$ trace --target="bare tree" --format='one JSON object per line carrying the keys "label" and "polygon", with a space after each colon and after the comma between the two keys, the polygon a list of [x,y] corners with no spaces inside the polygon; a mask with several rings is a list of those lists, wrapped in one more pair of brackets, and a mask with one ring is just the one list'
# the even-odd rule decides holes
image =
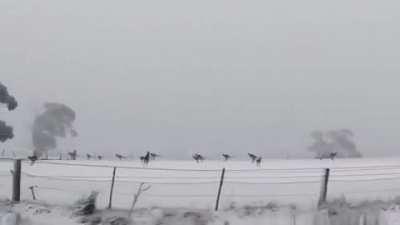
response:
{"label": "bare tree", "polygon": [[314,131],[310,135],[314,142],[309,146],[308,150],[315,153],[315,158],[323,159],[348,158],[359,158],[363,156],[358,150],[356,144],[353,139],[354,135],[352,131],[347,129],[340,129],[342,130]]}
{"label": "bare tree", "polygon": [[39,158],[47,157],[50,150],[57,149],[58,138],[64,138],[68,136],[75,137],[79,134],[73,129],[73,124],[76,118],[76,114],[74,110],[70,108],[70,107],[60,103],[48,102],[43,105],[44,111],[35,117],[31,130],[32,132],[33,154]]}
{"label": "bare tree", "polygon": [[137,191],[134,195],[133,201],[129,212],[129,219],[132,216],[133,212],[134,209],[139,199],[140,195],[144,192],[148,191],[151,187],[150,185],[145,186],[145,183],[141,182],[139,186]]}

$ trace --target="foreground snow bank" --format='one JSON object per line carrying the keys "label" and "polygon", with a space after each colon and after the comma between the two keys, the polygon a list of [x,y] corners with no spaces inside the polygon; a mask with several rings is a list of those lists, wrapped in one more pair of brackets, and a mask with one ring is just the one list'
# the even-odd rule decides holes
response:
{"label": "foreground snow bank", "polygon": [[326,204],[323,209],[319,211],[315,217],[314,224],[323,225],[379,225],[398,225],[400,220],[400,212],[399,207],[400,199],[395,199],[391,201],[387,202],[380,201],[368,202],[364,202],[357,204],[352,204],[347,202],[345,198],[340,198]]}
{"label": "foreground snow bank", "polygon": [[384,211],[383,217],[384,215],[383,221],[386,222],[379,225],[389,225],[400,224],[400,210],[398,206],[394,209],[389,210],[385,212]]}
{"label": "foreground snow bank", "polygon": [[20,218],[19,214],[12,210],[10,204],[1,204],[1,202],[5,202],[0,200],[0,225],[15,225],[19,224],[19,220]]}
{"label": "foreground snow bank", "polygon": [[19,217],[17,213],[11,212],[1,213],[0,211],[0,225],[17,225],[19,222]]}
{"label": "foreground snow bank", "polygon": [[[0,210],[2,205],[7,207],[0,214],[0,225],[75,225],[79,224],[92,225],[164,225],[400,225],[400,204],[392,202],[367,202],[357,205],[353,205],[347,202],[343,199],[339,199],[327,204],[321,211],[305,211],[292,206],[279,206],[275,204],[238,206],[231,206],[216,213],[211,210],[200,210],[184,208],[165,208],[157,207],[137,209],[133,214],[132,218],[128,218],[129,212],[125,210],[98,210],[90,215],[75,215],[73,207],[61,206],[52,206],[37,202],[22,202],[19,204],[13,205],[0,202]],[[22,217],[19,219],[18,214]]]}

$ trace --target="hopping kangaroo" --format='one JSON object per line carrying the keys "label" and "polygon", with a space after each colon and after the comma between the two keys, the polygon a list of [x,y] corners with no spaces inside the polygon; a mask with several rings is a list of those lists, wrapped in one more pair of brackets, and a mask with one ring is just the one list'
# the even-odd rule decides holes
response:
{"label": "hopping kangaroo", "polygon": [[227,161],[232,158],[232,156],[228,154],[222,154],[222,155],[224,159],[224,161]]}
{"label": "hopping kangaroo", "polygon": [[68,154],[71,160],[76,160],[77,156],[77,150],[73,150],[72,152],[68,152]]}
{"label": "hopping kangaroo", "polygon": [[256,161],[258,157],[257,156],[251,153],[248,153],[249,158],[250,158],[252,163],[256,162]]}
{"label": "hopping kangaroo", "polygon": [[125,156],[124,156],[120,154],[115,154],[116,157],[120,160],[125,159]]}
{"label": "hopping kangaroo", "polygon": [[204,157],[200,154],[196,153],[192,156],[194,160],[198,163],[203,161],[204,159]]}
{"label": "hopping kangaroo", "polygon": [[160,157],[160,155],[155,153],[150,153],[150,156],[151,160],[156,160],[156,158]]}
{"label": "hopping kangaroo", "polygon": [[143,164],[147,165],[149,163],[151,155],[150,152],[147,152],[145,156],[141,156],[140,159],[143,163]]}

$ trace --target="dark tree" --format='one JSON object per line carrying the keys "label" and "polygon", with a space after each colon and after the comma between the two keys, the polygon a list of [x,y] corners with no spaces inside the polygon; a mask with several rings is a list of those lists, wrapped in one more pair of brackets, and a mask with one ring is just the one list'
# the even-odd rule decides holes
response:
{"label": "dark tree", "polygon": [[[14,96],[10,95],[6,86],[4,86],[0,81],[0,104],[4,104],[6,105],[8,110],[11,111],[15,109],[18,105],[18,104]],[[0,120],[0,142],[5,142],[6,140],[11,139],[14,137],[13,129],[12,127],[7,125],[5,122]]]}

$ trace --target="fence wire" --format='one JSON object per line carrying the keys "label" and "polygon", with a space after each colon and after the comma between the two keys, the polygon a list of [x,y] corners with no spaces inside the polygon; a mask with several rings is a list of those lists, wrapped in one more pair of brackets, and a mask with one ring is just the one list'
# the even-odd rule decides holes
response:
{"label": "fence wire", "polygon": [[[28,161],[24,161],[22,171],[22,199],[32,199],[34,194],[37,199],[56,204],[70,204],[93,191],[99,192],[98,203],[100,207],[107,207],[109,200],[113,168],[117,168],[113,193],[113,206],[119,208],[129,208],[136,192],[141,183],[149,185],[150,189],[142,194],[138,206],[162,206],[208,208],[214,207],[220,180],[221,169],[159,168],[152,167],[118,166],[69,162],[45,161],[38,161],[32,167]],[[250,203],[255,201],[291,203],[299,203],[311,205],[315,205],[318,201],[322,179],[325,168],[301,167],[303,168],[268,168],[246,169],[226,169],[221,198],[222,203],[227,205],[233,202]],[[354,199],[365,199],[392,198],[400,194],[400,165],[392,165],[390,166],[379,166],[339,167],[331,168],[328,189],[328,198],[344,197]],[[9,197],[11,193],[11,180],[12,160],[0,160],[0,198]],[[367,183],[369,188],[365,188]]]}

